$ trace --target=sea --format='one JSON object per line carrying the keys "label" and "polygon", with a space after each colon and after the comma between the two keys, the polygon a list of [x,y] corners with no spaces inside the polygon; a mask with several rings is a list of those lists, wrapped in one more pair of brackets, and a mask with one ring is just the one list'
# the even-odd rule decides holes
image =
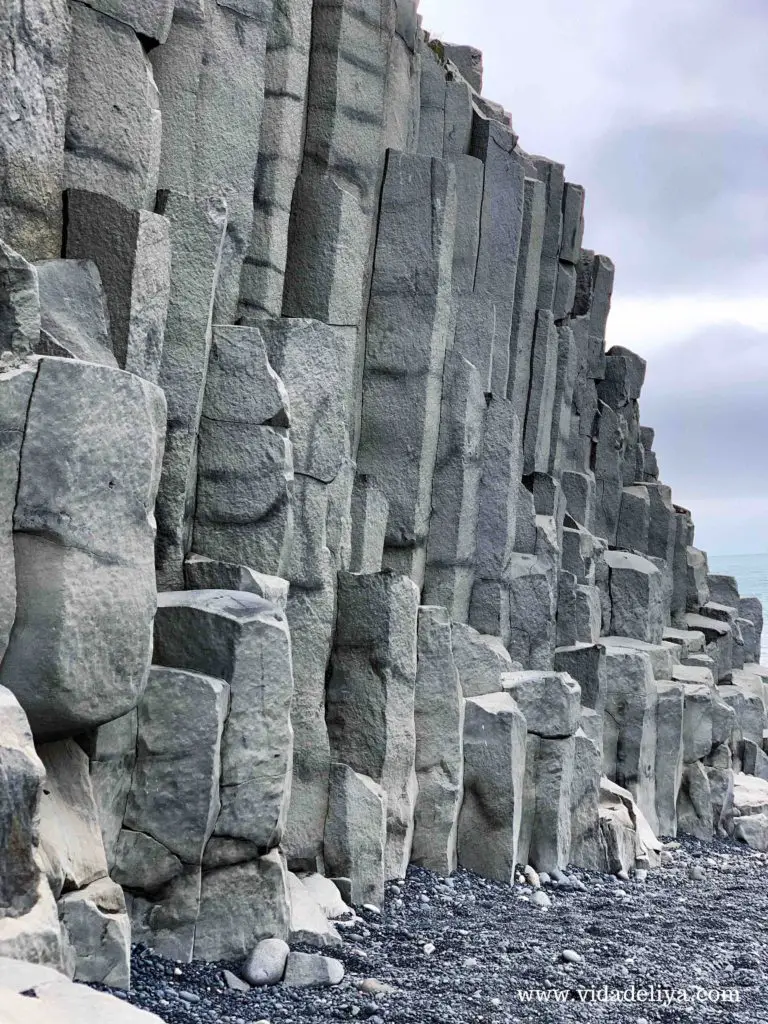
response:
{"label": "sea", "polygon": [[764,629],[761,644],[761,663],[768,664],[768,553],[748,555],[719,556],[709,555],[708,560],[710,573],[734,576],[738,582],[740,595],[744,597],[751,596],[758,597],[763,603],[766,620],[766,629]]}

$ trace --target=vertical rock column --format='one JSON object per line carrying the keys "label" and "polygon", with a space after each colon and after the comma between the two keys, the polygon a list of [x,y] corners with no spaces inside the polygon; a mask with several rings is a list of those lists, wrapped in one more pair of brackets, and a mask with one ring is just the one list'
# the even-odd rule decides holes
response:
{"label": "vertical rock column", "polygon": [[0,137],[0,237],[29,261],[59,257],[61,250],[62,216],[61,192],[63,187],[65,125],[67,108],[68,64],[71,36],[71,17],[67,0],[46,0],[32,9],[22,0],[10,0],[4,7],[0,39],[0,50],[14,58],[0,62],[0,93],[4,98],[4,114]]}
{"label": "vertical rock column", "polygon": [[[146,741],[143,745],[140,713],[139,757],[127,810],[126,828],[139,829],[140,809],[154,826],[142,828],[161,844],[151,859],[134,857],[134,889],[143,890],[132,911],[146,942],[178,959],[243,958],[261,937],[288,934],[287,870],[279,847],[285,826],[291,788],[293,736],[290,714],[293,690],[290,636],[284,612],[253,594],[211,590],[161,594],[155,630],[155,660],[165,668],[153,669],[159,687],[178,696],[169,709],[166,730],[160,709],[145,714]],[[181,762],[173,773],[176,782],[161,785],[169,805],[164,813],[146,794],[152,790],[151,779],[164,771],[162,752],[180,748]],[[130,846],[116,862],[124,881],[132,863]],[[146,873],[154,861],[161,876],[159,883]],[[199,742],[189,743],[192,725],[198,730]],[[157,738],[155,748],[148,741],[153,727]],[[185,727],[174,716],[180,714],[188,720]],[[198,767],[184,771],[192,758]],[[189,714],[180,710],[191,700]]]}
{"label": "vertical rock column", "polygon": [[172,256],[170,298],[159,381],[168,396],[169,418],[168,445],[158,503],[158,581],[163,590],[183,587],[183,559],[189,548],[189,525],[195,489],[197,436],[211,342],[210,323],[232,323],[237,311],[241,271],[253,219],[253,191],[260,136],[264,93],[266,41],[271,22],[272,0],[225,4],[205,0],[192,11],[177,8],[167,42],[151,51],[152,64],[163,101],[163,132],[157,210],[169,219]]}
{"label": "vertical rock column", "polygon": [[285,272],[288,253],[288,234],[292,197],[301,162],[308,79],[312,23],[312,0],[274,0],[271,26],[266,46],[265,97],[254,192],[254,215],[250,243],[243,267],[240,290],[239,311],[242,318],[266,315],[279,316],[282,310]]}
{"label": "vertical rock column", "polygon": [[339,574],[337,637],[327,692],[327,720],[333,759],[380,784],[387,797],[387,835],[385,869],[387,879],[404,876],[411,853],[417,783],[415,767],[416,739],[414,717],[414,691],[416,679],[418,591],[413,581],[388,571],[370,575]]}
{"label": "vertical rock column", "polygon": [[200,427],[195,515],[192,546],[195,553],[278,576],[284,572],[292,549],[293,528],[293,475],[292,446],[288,436],[289,408],[284,385],[269,364],[262,335],[256,327],[221,327],[215,328]]}
{"label": "vertical rock column", "polygon": [[418,663],[415,694],[416,760],[418,790],[415,811],[415,827],[411,860],[443,875],[450,875],[456,868],[456,841],[458,817],[463,794],[463,746],[464,700],[458,671],[453,657],[450,620],[444,608],[423,607],[418,610]]}
{"label": "vertical rock column", "polygon": [[282,315],[312,318],[341,328],[353,451],[356,444],[363,345],[361,329],[370,272],[371,247],[384,154],[388,66],[395,26],[395,5],[388,0],[322,0],[313,4],[309,79],[303,159],[292,200]]}
{"label": "vertical rock column", "polygon": [[423,582],[435,460],[437,451],[443,369],[450,318],[450,295],[456,207],[453,170],[442,162],[425,157],[389,152],[383,190],[366,331],[366,345],[358,471],[375,477],[390,503],[383,565],[410,575],[420,588]]}
{"label": "vertical rock column", "polygon": [[290,585],[286,615],[292,632],[295,694],[292,716],[296,734],[292,795],[283,847],[292,867],[304,866],[314,870],[322,860],[323,837],[328,804],[330,750],[325,721],[325,679],[336,620],[336,571],[347,567],[351,545],[351,512],[352,468],[349,456],[345,368],[337,331],[320,321],[284,318],[259,321],[271,364],[285,385],[291,410],[291,435],[294,475],[294,529],[292,547],[282,571]]}

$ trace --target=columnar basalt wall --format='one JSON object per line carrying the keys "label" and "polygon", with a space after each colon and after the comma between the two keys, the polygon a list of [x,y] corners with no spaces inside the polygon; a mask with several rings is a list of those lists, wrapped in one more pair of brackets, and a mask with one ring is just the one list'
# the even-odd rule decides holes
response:
{"label": "columnar basalt wall", "polygon": [[240,959],[266,937],[338,946],[321,906],[331,877],[351,903],[381,902],[385,879],[402,876],[411,861],[448,875],[457,865],[510,882],[519,863],[556,874],[570,863],[618,873],[658,864],[658,835],[727,833],[762,847],[768,842],[766,721],[768,670],[759,666],[762,608],[729,577],[714,576],[694,542],[693,518],[659,477],[653,434],[639,416],[646,362],[620,345],[605,349],[614,263],[584,246],[584,191],[556,161],[524,151],[507,112],[482,95],[482,58],[477,51],[430,38],[411,0],[43,0],[9,0],[0,34],[0,404],[0,952],[53,965],[83,980],[127,986],[130,936],[175,959]]}

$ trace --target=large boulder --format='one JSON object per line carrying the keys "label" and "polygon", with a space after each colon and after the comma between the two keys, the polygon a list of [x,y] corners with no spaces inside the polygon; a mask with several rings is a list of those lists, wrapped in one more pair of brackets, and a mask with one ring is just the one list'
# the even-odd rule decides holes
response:
{"label": "large boulder", "polygon": [[42,358],[28,409],[14,522],[17,584],[16,620],[0,671],[0,681],[15,693],[28,714],[35,737],[46,739],[86,730],[123,715],[136,705],[145,685],[149,668],[156,597],[154,562],[155,522],[153,512],[163,450],[165,403],[161,389],[127,372],[67,359]]}

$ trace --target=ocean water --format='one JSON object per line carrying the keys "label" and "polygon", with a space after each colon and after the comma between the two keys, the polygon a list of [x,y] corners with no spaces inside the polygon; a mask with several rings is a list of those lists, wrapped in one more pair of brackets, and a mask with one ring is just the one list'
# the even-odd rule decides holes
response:
{"label": "ocean water", "polygon": [[[708,560],[710,572],[734,576],[738,580],[740,596],[752,596],[758,597],[763,603],[767,627],[768,625],[768,554],[758,554],[756,555],[719,556],[709,555]],[[768,627],[763,632],[761,645],[762,649],[761,663],[768,664]]]}

